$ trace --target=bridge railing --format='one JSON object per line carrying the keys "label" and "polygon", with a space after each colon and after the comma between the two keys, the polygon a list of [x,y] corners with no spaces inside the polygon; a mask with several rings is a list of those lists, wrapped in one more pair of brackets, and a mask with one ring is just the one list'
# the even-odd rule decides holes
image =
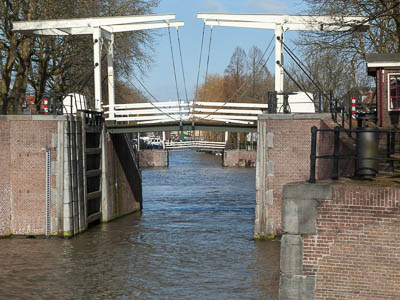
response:
{"label": "bridge railing", "polygon": [[210,150],[221,151],[225,150],[225,142],[220,142],[200,141],[186,141],[182,142],[165,142],[165,149],[168,150],[176,151],[191,150]]}
{"label": "bridge railing", "polygon": [[191,116],[195,118],[214,121],[218,121],[226,123],[247,124],[254,124],[257,120],[259,115],[268,109],[268,104],[254,103],[246,103],[224,102],[218,102],[198,101],[194,103],[191,101]]}
{"label": "bridge railing", "polygon": [[159,123],[181,121],[185,121],[189,119],[189,104],[176,101],[170,101],[172,102],[143,103],[121,104],[114,105],[112,109],[109,105],[104,106],[105,110],[106,120],[120,122],[135,122],[138,124],[144,124]]}
{"label": "bridge railing", "polygon": [[170,102],[145,103],[123,104],[119,104],[112,107],[108,106],[104,106],[105,110],[106,120],[120,122],[134,122],[138,124],[164,123],[169,122],[178,122],[192,120],[199,120],[214,121],[226,123],[243,124],[254,124],[257,120],[257,116],[268,109],[268,104],[252,103],[236,103],[214,102],[193,102],[185,103],[176,101]]}

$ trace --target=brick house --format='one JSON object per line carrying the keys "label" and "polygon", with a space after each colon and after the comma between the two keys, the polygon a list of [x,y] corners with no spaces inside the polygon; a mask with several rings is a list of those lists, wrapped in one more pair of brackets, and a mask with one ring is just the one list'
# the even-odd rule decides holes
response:
{"label": "brick house", "polygon": [[388,128],[397,127],[400,125],[400,53],[396,53],[392,54],[367,54],[367,66],[368,74],[376,78],[377,95],[377,113],[378,127]]}

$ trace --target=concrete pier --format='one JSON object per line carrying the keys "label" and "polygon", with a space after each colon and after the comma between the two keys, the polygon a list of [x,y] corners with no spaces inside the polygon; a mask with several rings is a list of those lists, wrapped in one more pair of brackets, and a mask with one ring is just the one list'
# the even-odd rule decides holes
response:
{"label": "concrete pier", "polygon": [[142,150],[138,151],[139,161],[139,168],[160,167],[168,167],[169,163],[169,159],[168,158],[169,152],[165,150],[156,150],[152,149],[154,150]]}
{"label": "concrete pier", "polygon": [[224,151],[223,162],[223,166],[226,167],[256,167],[256,158],[257,154],[256,150],[226,150]]}

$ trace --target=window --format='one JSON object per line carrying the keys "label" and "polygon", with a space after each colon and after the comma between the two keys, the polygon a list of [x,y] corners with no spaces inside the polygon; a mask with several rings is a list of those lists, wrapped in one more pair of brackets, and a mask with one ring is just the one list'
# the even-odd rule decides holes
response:
{"label": "window", "polygon": [[388,94],[389,98],[389,110],[400,110],[400,74],[389,74],[388,86],[389,86]]}

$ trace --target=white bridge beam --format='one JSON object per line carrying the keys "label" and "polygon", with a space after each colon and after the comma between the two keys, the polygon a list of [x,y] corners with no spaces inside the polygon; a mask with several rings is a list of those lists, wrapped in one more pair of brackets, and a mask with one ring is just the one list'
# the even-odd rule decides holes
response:
{"label": "white bridge beam", "polygon": [[13,23],[13,31],[17,31],[29,35],[65,35],[92,35],[94,46],[94,67],[95,95],[95,111],[102,111],[101,70],[101,53],[103,44],[107,44],[108,89],[109,87],[109,115],[111,119],[114,115],[115,96],[114,61],[114,33],[128,32],[142,30],[155,29],[171,27],[179,27],[184,26],[184,22],[170,21],[175,18],[175,14],[167,14],[165,15],[124,16],[71,19],[67,19],[40,21],[19,21]]}
{"label": "white bridge beam", "polygon": [[[204,20],[205,24],[209,26],[221,26],[247,28],[254,28],[275,30],[275,91],[279,93],[284,93],[284,72],[283,68],[284,58],[283,46],[284,38],[284,32],[288,30],[315,31],[350,31],[348,30],[365,31],[369,28],[368,18],[360,16],[331,16],[309,15],[288,15],[266,14],[231,14],[209,13],[198,13],[197,17]],[[283,95],[278,95],[278,106],[283,104]]]}

